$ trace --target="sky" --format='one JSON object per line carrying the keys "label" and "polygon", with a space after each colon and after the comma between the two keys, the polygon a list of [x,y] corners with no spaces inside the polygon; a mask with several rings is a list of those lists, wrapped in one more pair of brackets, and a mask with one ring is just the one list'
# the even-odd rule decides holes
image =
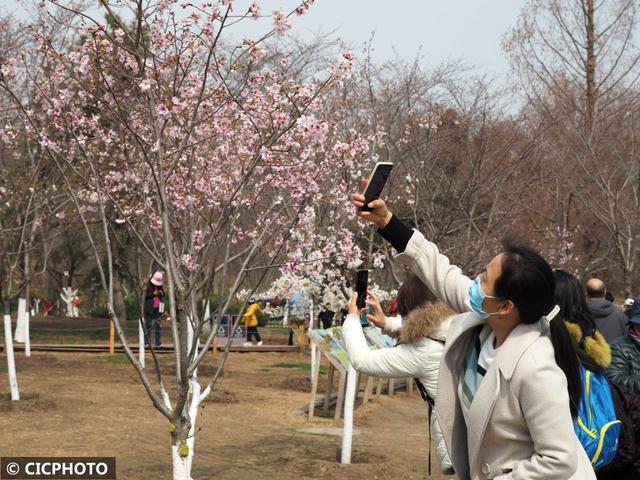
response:
{"label": "sky", "polygon": [[377,60],[383,60],[394,56],[394,51],[402,57],[414,58],[421,46],[426,65],[435,65],[450,59],[461,59],[477,68],[477,73],[502,76],[508,72],[508,64],[501,48],[501,37],[515,25],[520,11],[525,4],[524,0],[318,0],[305,16],[292,18],[293,29],[304,35],[320,29],[327,31],[337,30],[337,34],[355,48],[353,52],[366,43],[374,30],[374,54]]}
{"label": "sky", "polygon": [[[508,71],[508,65],[501,48],[501,37],[514,26],[526,0],[317,0],[307,14],[301,17],[292,16],[293,32],[304,37],[312,37],[315,32],[334,32],[359,54],[374,31],[374,60],[381,61],[394,57],[396,52],[401,57],[413,59],[421,48],[425,66],[436,65],[449,59],[455,60],[462,59],[465,63],[476,67],[475,73],[502,78]],[[300,3],[295,0],[261,0],[263,14],[278,8],[288,11]],[[15,8],[17,0],[0,0],[0,6],[11,9]],[[249,5],[249,0],[236,0],[237,11],[242,10],[242,5]]]}

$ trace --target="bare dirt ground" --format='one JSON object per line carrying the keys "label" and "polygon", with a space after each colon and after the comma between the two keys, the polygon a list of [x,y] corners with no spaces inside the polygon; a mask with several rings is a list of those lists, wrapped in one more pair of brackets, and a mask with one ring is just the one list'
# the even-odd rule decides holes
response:
{"label": "bare dirt ground", "polygon": [[[222,377],[199,417],[193,475],[194,479],[297,479],[338,477],[344,479],[426,478],[427,440],[426,411],[418,393],[409,396],[401,392],[392,397],[383,396],[356,410],[353,464],[346,466],[336,462],[337,449],[342,445],[340,436],[304,434],[301,429],[311,427],[334,427],[333,419],[318,418],[309,423],[299,410],[309,401],[309,373],[301,368],[286,368],[281,365],[308,363],[308,355],[273,353],[230,354]],[[16,360],[22,399],[18,402],[10,402],[5,357],[0,354],[0,456],[116,456],[118,478],[128,480],[171,479],[170,439],[165,418],[154,409],[133,369],[122,355],[35,352],[30,359],[19,353]],[[216,360],[209,360],[200,371],[201,379],[209,378]],[[171,362],[171,355],[162,355],[162,363]],[[432,479],[446,478],[434,472]],[[321,384],[326,383],[326,375],[322,374]]]}

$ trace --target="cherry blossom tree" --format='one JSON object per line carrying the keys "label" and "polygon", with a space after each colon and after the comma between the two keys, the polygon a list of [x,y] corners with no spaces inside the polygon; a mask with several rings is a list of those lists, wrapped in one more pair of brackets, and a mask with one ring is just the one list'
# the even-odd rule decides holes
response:
{"label": "cherry blossom tree", "polygon": [[[351,178],[342,174],[365,160],[369,142],[356,134],[343,137],[325,106],[324,95],[342,85],[352,72],[353,57],[349,51],[339,55],[329,69],[304,82],[287,76],[287,58],[265,63],[266,41],[286,34],[297,16],[306,13],[313,1],[303,1],[293,12],[264,12],[258,1],[242,8],[227,0],[198,4],[162,0],[154,3],[132,1],[102,1],[100,14],[88,13],[57,0],[40,5],[54,21],[34,23],[37,62],[26,58],[5,58],[0,86],[20,114],[22,128],[60,175],[61,187],[69,203],[62,215],[75,211],[93,251],[109,313],[125,351],[155,408],[168,418],[175,480],[191,478],[198,407],[215,386],[228,352],[223,355],[212,378],[201,384],[197,372],[207,350],[199,345],[205,319],[197,314],[197,301],[219,282],[223,293],[218,318],[222,317],[241,286],[255,291],[264,275],[255,277],[251,272],[265,272],[282,256],[299,254],[302,240],[290,234],[304,228],[312,229],[313,211],[342,210]],[[122,329],[123,320],[114,307],[114,236],[118,228],[127,228],[151,267],[164,270],[174,350],[175,376],[170,383],[162,374],[152,347],[153,369],[144,367],[130,349]],[[231,34],[253,18],[264,26],[265,35],[237,40]],[[25,99],[16,87],[15,79],[26,78],[33,95]],[[354,256],[349,240],[334,247]],[[217,325],[203,342],[210,346]],[[110,17],[109,26],[97,18],[104,13]],[[62,26],[66,35],[51,35]]]}

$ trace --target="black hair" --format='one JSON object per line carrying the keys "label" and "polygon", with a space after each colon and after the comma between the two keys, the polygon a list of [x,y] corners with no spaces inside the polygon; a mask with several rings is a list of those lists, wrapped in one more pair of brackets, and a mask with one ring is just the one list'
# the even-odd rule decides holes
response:
{"label": "black hair", "polygon": [[589,336],[593,336],[596,330],[596,325],[591,312],[588,307],[586,299],[586,291],[582,282],[575,276],[563,270],[555,269],[554,274],[556,283],[555,298],[555,302],[560,308],[560,316],[565,320],[579,325],[585,337]]}
{"label": "black hair", "polygon": [[434,302],[438,299],[421,280],[419,277],[414,274],[410,274],[399,288],[397,296],[397,311],[400,316],[404,317],[410,313],[411,311],[424,305],[430,302]]}
{"label": "black hair", "polygon": [[554,305],[555,281],[551,267],[540,254],[528,247],[505,241],[503,248],[502,271],[500,277],[496,279],[494,290],[496,297],[511,301],[516,305],[522,321],[527,324],[535,323],[544,315],[550,312]]}
{"label": "black hair", "polygon": [[613,303],[615,302],[615,297],[610,291],[606,291],[605,294],[605,299]]}
{"label": "black hair", "polygon": [[586,290],[588,297],[593,298],[601,298],[605,297],[605,291],[604,286],[601,288],[595,289],[591,287],[590,287],[587,282],[586,289]]}
{"label": "black hair", "polygon": [[[554,306],[555,286],[555,279],[552,269],[543,257],[537,252],[529,247],[506,241],[503,244],[502,273],[496,280],[494,288],[495,297],[513,302],[518,311],[521,321],[526,324],[532,324],[540,320],[542,316],[548,314]],[[577,416],[578,407],[582,393],[582,383],[578,358],[575,352],[570,335],[561,319],[557,317],[550,322],[550,339],[554,349],[556,363],[563,371],[567,379],[571,413],[573,417]]]}

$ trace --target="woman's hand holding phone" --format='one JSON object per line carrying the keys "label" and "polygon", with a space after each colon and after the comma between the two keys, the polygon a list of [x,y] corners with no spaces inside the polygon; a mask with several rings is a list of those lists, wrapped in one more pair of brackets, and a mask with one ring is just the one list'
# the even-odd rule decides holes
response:
{"label": "woman's hand holding phone", "polygon": [[354,315],[358,316],[360,312],[357,306],[357,301],[358,297],[357,293],[354,292],[351,296],[348,303],[347,307],[348,313]]}
{"label": "woman's hand holding phone", "polygon": [[366,306],[362,308],[358,308],[357,304],[358,302],[358,294],[354,292],[350,298],[347,307],[348,312],[350,315],[354,315],[359,318],[362,327],[367,327],[367,320],[369,309],[370,307]]}
{"label": "woman's hand holding phone", "polygon": [[[383,199],[376,199],[367,205],[373,210],[369,211],[363,211],[357,210],[357,214],[362,218],[369,221],[377,226],[381,229],[387,225],[391,219],[392,213],[387,209],[386,204]],[[351,195],[351,203],[358,209],[364,206],[365,198],[362,193],[355,193]],[[363,189],[366,185],[366,180],[362,180]]]}
{"label": "woman's hand holding phone", "polygon": [[380,303],[377,297],[370,291],[368,291],[368,295],[366,303],[371,309],[373,313],[368,313],[366,317],[368,321],[377,327],[381,328],[385,328],[386,324],[386,317],[383,311]]}

